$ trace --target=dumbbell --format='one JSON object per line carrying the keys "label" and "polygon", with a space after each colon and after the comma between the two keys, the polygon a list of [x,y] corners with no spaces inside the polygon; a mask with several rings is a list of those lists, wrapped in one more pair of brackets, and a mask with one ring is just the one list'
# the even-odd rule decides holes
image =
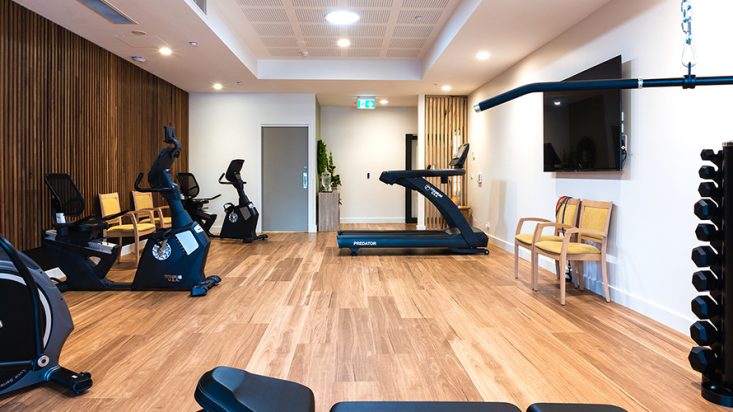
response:
{"label": "dumbbell", "polygon": [[693,278],[692,282],[697,291],[702,292],[715,290],[720,289],[721,285],[719,280],[712,272],[705,270],[701,271],[698,271],[693,274]]}
{"label": "dumbbell", "polygon": [[716,266],[721,263],[721,258],[711,247],[707,246],[697,246],[692,251],[692,259],[695,264],[699,267],[707,267]]}
{"label": "dumbbell", "polygon": [[700,178],[707,180],[712,180],[720,185],[722,180],[721,173],[715,167],[706,165],[700,168],[698,173]]}
{"label": "dumbbell", "polygon": [[712,198],[717,201],[721,200],[722,194],[722,189],[718,187],[715,183],[711,182],[701,182],[698,188],[698,192],[701,196],[705,197]]}
{"label": "dumbbell", "polygon": [[718,151],[717,153],[711,149],[702,150],[700,155],[702,160],[709,161],[713,163],[720,168],[722,165],[722,151]]}
{"label": "dumbbell", "polygon": [[693,347],[688,357],[689,362],[693,369],[703,374],[709,374],[715,371],[718,365],[718,358],[712,349],[701,347]]}
{"label": "dumbbell", "polygon": [[719,221],[720,217],[720,209],[716,203],[709,199],[701,199],[696,202],[694,206],[694,212],[696,216],[702,220],[706,220]]}
{"label": "dumbbell", "polygon": [[705,346],[711,346],[719,342],[719,332],[710,322],[706,321],[696,321],[690,328],[690,335],[695,342],[700,345]]}
{"label": "dumbbell", "polygon": [[721,307],[710,296],[704,295],[702,296],[698,296],[691,301],[691,308],[693,312],[700,319],[710,319],[715,318],[721,314]]}
{"label": "dumbbell", "polygon": [[698,240],[707,242],[722,241],[723,236],[722,231],[719,231],[715,225],[708,223],[701,223],[697,225],[695,232]]}

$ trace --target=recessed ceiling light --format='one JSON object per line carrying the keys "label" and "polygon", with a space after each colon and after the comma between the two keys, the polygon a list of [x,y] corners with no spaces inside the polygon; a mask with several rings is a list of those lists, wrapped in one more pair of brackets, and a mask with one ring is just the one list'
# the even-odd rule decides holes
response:
{"label": "recessed ceiling light", "polygon": [[381,105],[386,105],[390,102],[386,99],[381,99],[380,102]]}
{"label": "recessed ceiling light", "polygon": [[135,61],[136,62],[141,62],[141,63],[146,61],[146,59],[144,56],[134,55],[136,56],[131,56],[131,60]]}
{"label": "recessed ceiling light", "polygon": [[475,55],[476,59],[484,61],[484,60],[488,60],[491,56],[491,54],[487,51],[480,51]]}
{"label": "recessed ceiling light", "polygon": [[141,30],[132,30],[131,33],[135,35],[143,36],[147,34],[145,31]]}
{"label": "recessed ceiling light", "polygon": [[215,83],[212,85],[213,89],[217,90],[221,90],[223,89],[223,85],[220,83]]}
{"label": "recessed ceiling light", "polygon": [[164,56],[170,56],[172,53],[172,49],[171,49],[168,47],[164,46],[164,47],[159,48],[159,53]]}
{"label": "recessed ceiling light", "polygon": [[336,10],[328,13],[325,17],[328,22],[333,24],[340,25],[347,25],[352,24],[356,22],[360,19],[359,15],[353,12],[345,10]]}
{"label": "recessed ceiling light", "polygon": [[441,90],[447,92],[453,89],[452,88],[450,85],[448,85],[446,84],[441,87]]}
{"label": "recessed ceiling light", "polygon": [[351,45],[351,41],[349,39],[345,38],[342,38],[337,41],[337,45],[340,47],[345,48],[350,46]]}
{"label": "recessed ceiling light", "polygon": [[193,47],[197,47],[198,46],[198,42],[196,41],[191,41],[190,40],[189,45]]}

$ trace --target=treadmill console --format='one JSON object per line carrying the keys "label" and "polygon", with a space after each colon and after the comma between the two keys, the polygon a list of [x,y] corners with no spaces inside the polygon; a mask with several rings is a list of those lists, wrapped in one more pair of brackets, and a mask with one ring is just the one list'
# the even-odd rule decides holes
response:
{"label": "treadmill console", "polygon": [[455,169],[463,169],[468,153],[469,146],[468,142],[460,146],[457,150],[449,164],[449,167]]}

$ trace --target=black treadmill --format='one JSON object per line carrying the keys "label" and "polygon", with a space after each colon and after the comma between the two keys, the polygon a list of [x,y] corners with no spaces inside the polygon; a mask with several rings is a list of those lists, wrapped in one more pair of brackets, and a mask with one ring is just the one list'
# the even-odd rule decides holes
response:
{"label": "black treadmill", "polygon": [[338,231],[337,239],[339,248],[347,248],[351,250],[351,254],[355,255],[360,248],[439,248],[450,249],[453,253],[468,254],[487,254],[488,237],[483,231],[470,225],[453,201],[443,192],[425,179],[427,177],[441,177],[441,183],[448,183],[448,176],[460,176],[465,175],[464,165],[468,152],[469,144],[462,144],[450,163],[450,169],[440,170],[439,169],[383,171],[379,179],[386,184],[397,184],[416,191],[426,197],[440,212],[449,227],[444,230],[352,230]]}

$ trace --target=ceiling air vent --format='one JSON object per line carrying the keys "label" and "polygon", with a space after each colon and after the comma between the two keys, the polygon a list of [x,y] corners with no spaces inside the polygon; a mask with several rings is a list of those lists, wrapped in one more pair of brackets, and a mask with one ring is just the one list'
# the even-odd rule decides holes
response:
{"label": "ceiling air vent", "polygon": [[195,4],[199,7],[204,14],[206,14],[207,10],[206,8],[207,2],[207,0],[193,0]]}
{"label": "ceiling air vent", "polygon": [[107,2],[103,0],[78,0],[82,3],[112,23],[117,24],[137,24],[134,21],[115,8]]}

